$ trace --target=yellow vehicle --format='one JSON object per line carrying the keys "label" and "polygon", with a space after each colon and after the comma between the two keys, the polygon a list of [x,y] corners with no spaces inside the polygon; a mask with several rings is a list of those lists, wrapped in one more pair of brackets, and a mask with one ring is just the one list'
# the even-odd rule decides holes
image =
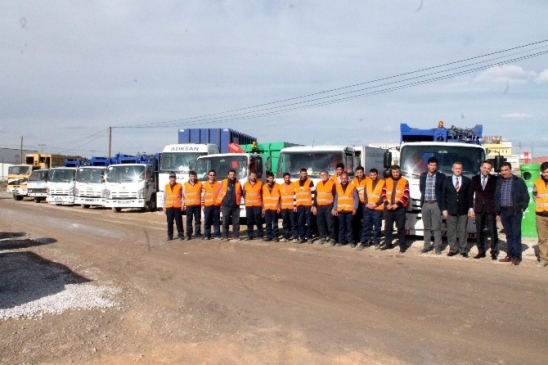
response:
{"label": "yellow vehicle", "polygon": [[68,156],[53,154],[44,154],[34,153],[34,154],[25,154],[25,164],[11,166],[8,170],[8,177],[7,192],[11,194],[15,200],[21,200],[28,195],[27,184],[29,178],[33,171],[39,169],[48,169],[52,167],[64,166],[65,160]]}

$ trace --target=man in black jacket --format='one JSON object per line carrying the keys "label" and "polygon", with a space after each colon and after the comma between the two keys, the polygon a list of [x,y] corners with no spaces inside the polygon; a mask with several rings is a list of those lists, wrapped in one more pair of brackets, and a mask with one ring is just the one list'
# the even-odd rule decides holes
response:
{"label": "man in black jacket", "polygon": [[475,259],[486,257],[486,236],[484,230],[487,229],[491,238],[490,253],[492,259],[496,260],[499,252],[498,247],[498,237],[496,224],[495,205],[495,196],[496,182],[498,177],[490,174],[493,165],[488,161],[484,161],[480,168],[481,174],[472,177],[469,192],[469,218],[475,218],[478,253],[474,258]]}
{"label": "man in black jacket", "polygon": [[497,216],[497,220],[501,220],[507,239],[507,256],[499,261],[502,262],[510,262],[514,265],[519,265],[522,259],[521,234],[521,222],[523,217],[523,213],[527,208],[530,199],[526,184],[521,178],[512,174],[512,168],[510,163],[504,162],[501,166],[501,178],[497,181],[495,193],[495,208]]}
{"label": "man in black jacket", "polygon": [[470,187],[470,179],[462,175],[463,167],[461,162],[455,161],[452,166],[453,175],[447,177],[444,181],[442,197],[442,213],[447,222],[447,236],[450,250],[447,256],[454,256],[460,253],[464,258],[468,257],[467,236],[467,222],[469,206],[468,195],[468,191]]}
{"label": "man in black jacket", "polygon": [[421,194],[421,206],[422,218],[424,229],[424,247],[421,252],[426,253],[432,249],[431,242],[432,232],[434,236],[434,248],[437,255],[441,254],[442,233],[441,230],[442,221],[441,214],[441,210],[443,187],[443,183],[446,177],[444,174],[437,171],[438,161],[436,157],[430,157],[427,162],[427,171],[421,174],[419,187]]}

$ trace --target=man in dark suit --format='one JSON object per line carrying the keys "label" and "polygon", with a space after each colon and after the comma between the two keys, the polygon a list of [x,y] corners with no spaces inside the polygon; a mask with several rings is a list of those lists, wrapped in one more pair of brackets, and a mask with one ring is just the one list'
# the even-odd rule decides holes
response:
{"label": "man in dark suit", "polygon": [[419,187],[421,194],[421,209],[424,232],[424,247],[421,252],[426,253],[432,249],[431,242],[432,232],[434,236],[434,248],[437,255],[441,254],[442,233],[441,230],[442,223],[441,214],[441,210],[443,187],[443,183],[446,177],[444,174],[437,171],[438,161],[436,157],[430,157],[427,162],[427,171],[421,174]]}
{"label": "man in dark suit", "polygon": [[499,252],[498,247],[498,237],[496,224],[495,205],[495,193],[497,176],[489,174],[492,168],[492,164],[488,161],[484,161],[480,168],[481,173],[471,178],[471,185],[469,191],[469,204],[470,208],[469,213],[469,218],[475,218],[478,253],[474,258],[475,259],[486,257],[486,236],[484,231],[486,227],[491,237],[490,254],[492,259],[496,260]]}
{"label": "man in dark suit", "polygon": [[526,184],[521,178],[512,174],[511,164],[505,161],[501,166],[500,178],[497,181],[495,193],[495,208],[497,216],[497,220],[501,220],[507,239],[507,256],[498,262],[508,262],[518,266],[522,259],[521,234],[521,223],[523,216],[523,212],[527,209],[530,199]]}
{"label": "man in dark suit", "polygon": [[468,193],[470,186],[470,179],[462,175],[463,167],[461,162],[455,161],[452,166],[453,175],[447,177],[444,181],[442,196],[442,213],[447,222],[447,236],[450,250],[447,256],[454,256],[460,253],[464,258],[468,257],[467,236],[467,223],[469,206]]}

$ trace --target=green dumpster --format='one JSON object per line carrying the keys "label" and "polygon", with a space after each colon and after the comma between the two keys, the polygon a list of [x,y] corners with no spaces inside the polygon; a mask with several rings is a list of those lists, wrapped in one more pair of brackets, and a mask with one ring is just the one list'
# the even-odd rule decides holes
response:
{"label": "green dumpster", "polygon": [[540,164],[534,163],[529,164],[524,164],[520,165],[521,176],[524,180],[529,192],[530,198],[530,202],[527,209],[524,213],[522,223],[522,237],[537,237],[535,208],[535,205],[532,194],[533,189],[535,180],[540,177]]}

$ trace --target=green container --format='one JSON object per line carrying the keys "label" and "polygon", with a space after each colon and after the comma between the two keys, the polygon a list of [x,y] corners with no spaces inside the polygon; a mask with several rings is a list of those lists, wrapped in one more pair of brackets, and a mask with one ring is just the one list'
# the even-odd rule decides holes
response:
{"label": "green container", "polygon": [[[267,171],[270,171],[276,175],[280,151],[286,147],[301,146],[298,144],[282,141],[280,142],[275,142],[261,143],[257,144],[259,152],[262,156],[266,164]],[[246,153],[251,153],[253,145],[251,144],[247,144],[245,145],[241,145],[241,147]]]}
{"label": "green container", "polygon": [[534,186],[535,181],[540,177],[540,164],[533,163],[531,164],[524,164],[520,165],[521,175],[528,189],[529,194],[530,198],[530,202],[527,209],[524,213],[521,228],[522,226],[522,237],[537,237],[535,205],[533,198],[532,193]]}

